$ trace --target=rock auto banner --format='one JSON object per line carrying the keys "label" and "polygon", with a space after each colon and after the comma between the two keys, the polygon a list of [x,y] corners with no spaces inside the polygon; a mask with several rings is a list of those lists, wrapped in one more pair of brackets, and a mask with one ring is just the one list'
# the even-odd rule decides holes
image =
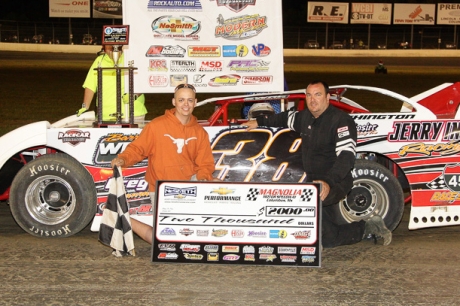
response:
{"label": "rock auto banner", "polygon": [[157,185],[152,252],[152,262],[159,262],[262,265],[308,266],[320,267],[321,249],[321,238],[319,234],[319,186],[315,184],[296,184],[200,182],[173,182],[159,181]]}
{"label": "rock auto banner", "polygon": [[171,93],[177,84],[186,83],[193,84],[199,92],[255,92],[282,91],[284,82],[283,65],[282,16],[281,1],[257,0],[188,0],[164,1],[149,0],[145,1],[123,1],[123,23],[130,26],[130,37],[129,46],[125,47],[125,66],[130,61],[134,61],[133,66],[137,68],[134,78],[134,88],[136,92],[149,93]]}

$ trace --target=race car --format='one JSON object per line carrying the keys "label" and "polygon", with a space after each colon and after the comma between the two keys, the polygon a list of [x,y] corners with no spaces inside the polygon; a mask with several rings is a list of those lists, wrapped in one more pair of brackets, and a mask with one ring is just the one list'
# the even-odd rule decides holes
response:
{"label": "race car", "polygon": [[[394,230],[401,221],[406,203],[411,203],[409,229],[453,225],[460,224],[460,144],[460,115],[458,108],[460,101],[460,83],[445,83],[411,98],[381,88],[349,85],[330,86],[331,104],[349,113],[355,120],[358,132],[357,159],[353,171],[354,187],[335,209],[339,212],[337,222],[342,223],[365,220],[376,214],[381,215],[389,229]],[[26,125],[0,137],[0,200],[9,202],[12,215],[20,227],[32,235],[40,237],[66,237],[78,233],[92,221],[91,230],[98,231],[102,213],[108,195],[109,181],[112,176],[111,160],[139,135],[143,126],[122,128],[114,126],[95,127],[95,112],[87,112],[78,117],[73,115],[54,123],[43,121]],[[246,132],[244,124],[249,118],[231,118],[228,109],[235,104],[253,103],[252,116],[269,113],[272,101],[300,110],[305,107],[305,90],[292,91],[213,98],[199,102],[197,107],[213,103],[214,111],[207,120],[199,120],[209,134],[216,167],[215,176],[228,182],[301,183],[304,174],[300,156],[301,137],[291,130],[262,127]],[[152,209],[147,183],[144,178],[147,164],[146,160],[123,170],[127,198],[129,202],[131,216],[147,223],[152,223]],[[348,97],[354,91],[375,93],[384,96],[384,100],[395,105],[397,111],[385,112],[372,112]]]}

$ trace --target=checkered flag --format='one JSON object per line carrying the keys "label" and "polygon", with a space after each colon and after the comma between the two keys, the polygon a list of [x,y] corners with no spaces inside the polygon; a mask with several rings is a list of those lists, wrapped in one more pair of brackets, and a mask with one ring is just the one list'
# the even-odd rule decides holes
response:
{"label": "checkered flag", "polygon": [[303,189],[301,194],[300,197],[299,201],[302,202],[310,202],[312,198],[313,194],[313,190],[311,189]]}
{"label": "checkered flag", "polygon": [[102,219],[99,232],[99,241],[104,244],[113,248],[113,255],[120,257],[124,255],[131,255],[135,256],[134,243],[129,212],[121,170],[119,167],[113,167],[113,175],[114,175],[109,184],[109,193],[105,209],[103,211]]}
{"label": "checkered flag", "polygon": [[250,188],[246,198],[247,201],[256,201],[257,199],[258,194],[259,196],[259,189],[257,188]]}
{"label": "checkered flag", "polygon": [[441,175],[439,176],[430,182],[425,185],[431,189],[447,189],[446,183],[445,182],[444,177],[445,176]]}

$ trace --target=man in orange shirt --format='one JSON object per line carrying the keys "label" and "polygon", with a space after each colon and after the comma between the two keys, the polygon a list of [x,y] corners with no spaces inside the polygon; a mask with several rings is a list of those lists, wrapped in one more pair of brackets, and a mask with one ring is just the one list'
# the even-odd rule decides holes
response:
{"label": "man in orange shirt", "polygon": [[[130,167],[148,157],[148,165],[145,178],[149,185],[151,199],[153,199],[157,180],[214,180],[212,175],[215,169],[213,157],[208,134],[198,122],[196,117],[192,113],[197,103],[195,87],[188,84],[181,84],[176,87],[172,102],[174,109],[166,110],[164,115],[156,118],[145,126],[137,139],[128,145],[124,151],[111,161],[112,166]],[[152,244],[152,227],[131,218],[133,231],[146,241]]]}

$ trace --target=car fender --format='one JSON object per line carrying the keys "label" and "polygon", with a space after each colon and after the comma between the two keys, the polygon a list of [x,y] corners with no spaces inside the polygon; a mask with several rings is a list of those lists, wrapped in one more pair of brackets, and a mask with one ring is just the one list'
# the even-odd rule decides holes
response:
{"label": "car fender", "polygon": [[0,148],[2,148],[0,151],[0,168],[15,154],[24,150],[32,147],[46,145],[47,141],[47,131],[50,127],[50,123],[47,121],[40,121],[23,126],[16,129],[0,137]]}

